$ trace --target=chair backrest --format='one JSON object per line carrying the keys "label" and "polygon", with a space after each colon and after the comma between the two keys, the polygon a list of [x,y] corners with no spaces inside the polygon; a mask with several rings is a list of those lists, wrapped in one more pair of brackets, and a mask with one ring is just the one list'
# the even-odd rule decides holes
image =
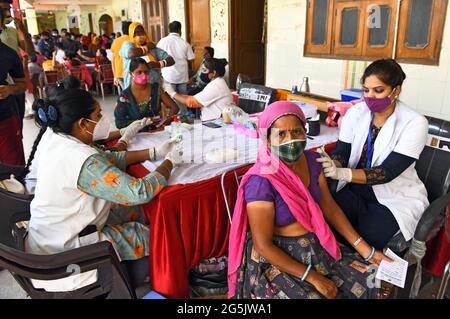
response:
{"label": "chair backrest", "polygon": [[[31,298],[42,299],[76,299],[111,298],[132,299],[136,298],[135,292],[131,285],[127,274],[120,264],[113,247],[108,241],[103,241],[98,243],[82,247],[61,253],[52,255],[37,255],[31,254],[0,244],[0,266],[10,271],[13,276],[23,289],[29,294]],[[80,273],[97,270],[97,281],[84,287],[72,291],[64,292],[48,292],[43,289],[38,289],[33,286],[31,279],[46,280],[52,280],[66,278],[72,275],[75,268]]]}
{"label": "chair backrest", "polygon": [[444,120],[431,117],[427,117],[429,124],[429,132],[428,141],[419,159],[416,164],[416,169],[419,177],[425,185],[426,189],[427,189],[429,201],[431,202],[445,194],[449,191],[450,179],[450,122]]}
{"label": "chair backrest", "polygon": [[114,76],[111,64],[104,64],[100,65],[100,80],[103,82],[113,83],[114,79]]}
{"label": "chair backrest", "polygon": [[25,195],[13,193],[0,188],[0,243],[5,245],[9,247],[13,247],[17,248],[18,246],[12,232],[12,225],[19,221],[29,219],[29,207],[34,195],[25,194]]}
{"label": "chair backrest", "polygon": [[56,85],[56,83],[58,80],[58,71],[46,71],[44,72],[45,76],[44,79],[46,87],[47,86]]}
{"label": "chair backrest", "polygon": [[[0,189],[0,243],[4,244],[10,247],[16,247],[16,243],[11,231],[11,225],[17,221],[22,219],[26,219],[29,215],[29,207],[34,195],[24,194],[25,195],[10,192],[1,188]],[[20,177],[24,169],[24,166],[12,166],[0,164],[0,180],[8,179],[12,173],[18,178]]]}
{"label": "chair backrest", "polygon": [[261,112],[271,103],[275,100],[276,96],[276,90],[272,88],[260,85],[255,84],[243,83],[240,87],[238,94],[239,94],[238,106],[247,113],[249,114]]}

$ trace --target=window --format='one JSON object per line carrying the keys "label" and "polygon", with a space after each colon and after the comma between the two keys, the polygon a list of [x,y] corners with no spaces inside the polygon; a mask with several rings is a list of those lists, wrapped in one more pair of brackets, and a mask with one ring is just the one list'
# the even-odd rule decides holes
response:
{"label": "window", "polygon": [[311,56],[327,58],[368,60],[385,57],[393,57],[402,62],[409,62],[425,64],[438,64],[446,11],[448,0],[402,0],[399,9],[397,0],[308,0],[305,46],[305,56]]}
{"label": "window", "polygon": [[145,27],[152,42],[157,42],[168,34],[168,25],[167,4],[167,0],[142,0],[143,23]]}

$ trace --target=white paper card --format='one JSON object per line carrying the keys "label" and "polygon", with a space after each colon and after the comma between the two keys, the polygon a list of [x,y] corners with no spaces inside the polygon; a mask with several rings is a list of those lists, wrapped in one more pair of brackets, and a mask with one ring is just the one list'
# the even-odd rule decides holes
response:
{"label": "white paper card", "polygon": [[380,265],[378,268],[376,275],[376,279],[383,280],[399,287],[404,288],[408,267],[408,262],[398,256],[392,251],[389,248],[385,253],[386,256],[394,260],[394,262],[381,261]]}
{"label": "white paper card", "polygon": [[146,55],[139,57],[143,59],[147,62],[145,63],[147,63],[151,62],[150,61],[149,57]]}

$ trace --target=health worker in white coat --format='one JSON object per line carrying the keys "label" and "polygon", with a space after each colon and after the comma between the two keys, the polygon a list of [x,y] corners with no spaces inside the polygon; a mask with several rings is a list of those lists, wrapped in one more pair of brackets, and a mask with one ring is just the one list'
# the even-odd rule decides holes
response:
{"label": "health worker in white coat", "polygon": [[[44,100],[36,100],[33,109],[37,110],[36,121],[42,127],[53,132],[39,145],[45,129],[41,129],[33,146],[31,154],[35,154],[38,144],[40,150],[39,165],[35,195],[30,206],[31,217],[29,223],[25,246],[26,252],[43,255],[59,253],[101,241],[110,241],[121,261],[136,261],[149,255],[149,228],[142,213],[137,205],[149,202],[165,187],[174,165],[180,163],[174,144],[170,141],[149,149],[123,152],[107,151],[94,146],[92,142],[109,137],[110,124],[106,116],[102,115],[100,106],[90,93],[79,89],[68,89],[56,92]],[[48,281],[32,280],[34,286],[49,291],[71,291],[95,282],[98,278],[95,270],[60,279]],[[155,170],[142,178],[136,178],[126,173],[126,167],[131,164],[149,160],[162,159],[166,159]]]}
{"label": "health worker in white coat", "polygon": [[353,106],[346,114],[343,120],[338,142],[330,160],[325,154],[317,160],[321,162],[326,176],[339,182],[335,200],[345,213],[355,229],[366,241],[376,249],[383,249],[392,237],[400,231],[407,241],[413,237],[415,229],[422,214],[429,204],[426,190],[415,169],[415,165],[426,143],[428,131],[428,123],[425,117],[416,112],[399,100],[403,82],[406,76],[401,67],[394,59],[382,59],[374,62],[367,67],[361,80],[364,91],[364,101]]}

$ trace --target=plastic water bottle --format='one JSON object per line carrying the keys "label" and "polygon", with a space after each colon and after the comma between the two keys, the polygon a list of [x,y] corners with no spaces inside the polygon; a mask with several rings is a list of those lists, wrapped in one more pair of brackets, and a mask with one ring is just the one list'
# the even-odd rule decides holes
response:
{"label": "plastic water bottle", "polygon": [[174,115],[173,120],[173,121],[171,124],[171,139],[175,139],[182,138],[182,132],[181,123],[180,123],[177,115]]}

